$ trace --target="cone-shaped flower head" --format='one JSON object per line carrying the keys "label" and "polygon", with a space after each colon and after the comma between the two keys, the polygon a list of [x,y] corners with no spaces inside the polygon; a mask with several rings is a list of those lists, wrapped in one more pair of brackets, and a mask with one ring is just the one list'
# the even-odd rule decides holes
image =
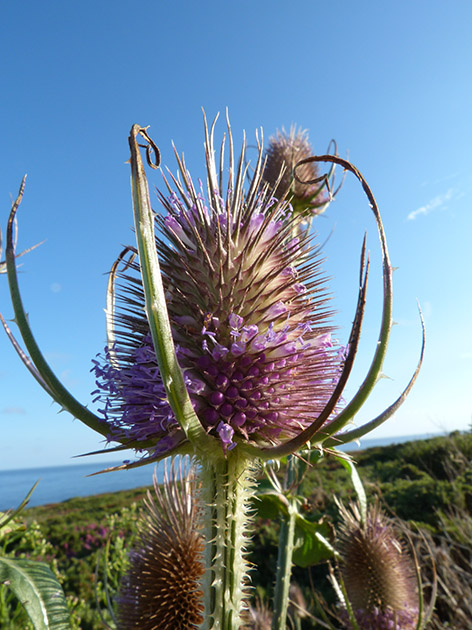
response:
{"label": "cone-shaped flower head", "polygon": [[411,559],[404,545],[399,541],[393,526],[377,506],[368,508],[365,522],[361,521],[360,515],[356,506],[351,506],[352,512],[342,507],[341,512],[343,519],[338,547],[341,557],[340,567],[348,598],[359,627],[365,630],[413,630],[417,628],[418,614],[418,601],[415,570]]}
{"label": "cone-shaped flower head", "polygon": [[[207,190],[195,187],[182,159],[178,160],[181,175],[164,179],[167,190],[158,194],[165,213],[156,215],[157,232],[156,243],[166,291],[168,310],[178,359],[196,413],[205,430],[219,440],[225,452],[242,442],[260,446],[270,446],[295,436],[317,418],[332,393],[338,378],[342,356],[331,340],[332,327],[319,251],[306,239],[293,236],[302,217],[291,215],[289,203],[274,199],[274,190],[262,185],[262,148],[251,180],[245,189],[244,147],[235,173],[231,150],[228,183],[223,189],[224,169],[215,167],[212,135],[206,135]],[[138,261],[131,261],[122,276],[121,302],[113,320],[115,345],[106,351],[106,358],[95,362],[99,399],[105,402],[103,413],[115,426],[117,435],[140,441],[154,440],[156,456],[182,444],[185,438],[166,399],[144,310],[144,300]]]}
{"label": "cone-shaped flower head", "polygon": [[146,503],[146,512],[139,526],[137,542],[130,556],[130,566],[123,579],[118,597],[118,630],[190,630],[198,628],[202,621],[203,595],[199,586],[199,581],[204,571],[201,556],[203,544],[199,526],[199,510],[197,504],[197,490],[193,470],[186,465],[176,477],[174,464],[170,474],[165,473],[164,485],[160,488],[154,476],[154,496],[149,491]]}
{"label": "cone-shaped flower head", "polygon": [[298,129],[293,125],[288,133],[283,129],[270,138],[268,147],[266,151],[266,160],[264,172],[264,180],[276,188],[273,195],[279,199],[288,194],[295,212],[304,214],[308,216],[322,212],[328,201],[327,191],[322,181],[315,183],[307,184],[301,183],[311,181],[320,177],[316,162],[301,165],[297,170],[297,180],[294,175],[294,169],[298,162],[313,155],[313,151],[308,139],[308,134],[307,130]]}

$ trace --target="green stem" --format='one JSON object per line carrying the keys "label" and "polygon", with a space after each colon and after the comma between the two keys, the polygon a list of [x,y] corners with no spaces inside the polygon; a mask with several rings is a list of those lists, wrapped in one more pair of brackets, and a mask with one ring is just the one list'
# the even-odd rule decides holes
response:
{"label": "green stem", "polygon": [[293,545],[296,516],[296,511],[290,503],[289,508],[289,518],[282,520],[279,540],[279,544],[277,574],[274,597],[274,613],[272,623],[272,630],[285,630],[289,599],[289,594],[292,566]]}
{"label": "green stem", "polygon": [[242,625],[241,614],[247,595],[245,588],[249,581],[248,575],[249,565],[245,557],[247,542],[248,503],[254,493],[253,466],[243,455],[231,451],[226,459],[214,462],[202,462],[202,497],[204,508],[205,558],[206,568],[203,587],[205,595],[205,619],[201,630],[238,630]]}
{"label": "green stem", "polygon": [[[288,517],[282,518],[279,540],[279,544],[275,590],[274,595],[274,612],[272,622],[272,630],[285,630],[289,600],[289,593],[291,576],[295,526],[297,513],[297,506],[295,500],[289,497],[288,513]],[[294,482],[296,471],[296,463],[291,455],[287,461],[287,483],[289,489]]]}

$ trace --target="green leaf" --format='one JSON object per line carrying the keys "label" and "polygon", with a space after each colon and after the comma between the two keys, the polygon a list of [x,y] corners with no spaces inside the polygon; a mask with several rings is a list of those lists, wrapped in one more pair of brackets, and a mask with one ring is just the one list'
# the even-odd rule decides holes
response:
{"label": "green leaf", "polygon": [[7,512],[0,512],[0,537],[7,534],[8,532],[6,529],[7,524],[15,518],[27,505],[32,494],[39,482],[39,479],[32,487],[26,496],[18,507],[14,510],[7,510]]}
{"label": "green leaf", "polygon": [[253,505],[256,511],[257,516],[264,519],[275,519],[283,516],[288,517],[289,512],[288,509],[288,500],[283,494],[268,491],[268,492],[262,494],[258,494],[253,502]]}
{"label": "green leaf", "polygon": [[357,495],[359,504],[362,521],[365,522],[366,518],[367,506],[367,500],[365,490],[361,480],[354,462],[343,454],[342,456],[335,458],[349,471],[354,488]]}
{"label": "green leaf", "polygon": [[322,523],[310,522],[300,515],[297,515],[296,520],[294,542],[294,550],[292,560],[294,565],[304,568],[332,559],[334,555],[334,551],[329,541],[331,534],[331,527],[326,523]]}
{"label": "green leaf", "polygon": [[264,477],[258,480],[257,479],[256,488],[256,495],[262,495],[267,493],[276,491],[276,487],[275,489],[274,484],[269,478]]}
{"label": "green leaf", "polygon": [[36,630],[70,630],[69,615],[64,594],[61,586],[52,572],[46,564],[25,559],[17,559],[0,557],[0,582],[9,586],[17,598],[25,608]]}

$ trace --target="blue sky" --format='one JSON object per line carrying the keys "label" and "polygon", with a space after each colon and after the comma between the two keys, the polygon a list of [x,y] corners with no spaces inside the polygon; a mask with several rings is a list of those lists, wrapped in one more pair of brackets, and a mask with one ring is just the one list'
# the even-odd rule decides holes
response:
{"label": "blue sky", "polygon": [[[0,221],[4,233],[11,199],[16,195],[23,173],[28,173],[26,192],[19,216],[19,250],[46,238],[45,243],[22,260],[21,285],[34,334],[55,371],[83,403],[90,402],[94,385],[90,360],[103,349],[106,272],[124,244],[133,243],[127,137],[132,124],[151,125],[150,133],[161,148],[163,163],[174,169],[171,141],[184,153],[191,172],[203,173],[203,131],[201,106],[210,118],[228,107],[236,145],[245,129],[250,143],[262,125],[266,140],[276,129],[294,123],[308,129],[315,152],[324,152],[331,138],[336,138],[341,156],[348,156],[369,181],[382,211],[395,271],[394,327],[385,375],[355,423],[369,420],[395,399],[409,379],[419,353],[421,337],[416,301],[422,306],[428,331],[425,364],[414,390],[398,414],[374,434],[380,436],[415,434],[468,428],[471,423],[472,302],[470,253],[472,176],[472,103],[470,30],[472,7],[469,1],[341,2],[257,0],[228,2],[204,1],[36,2],[2,3],[0,26],[2,106],[2,136],[0,156]],[[71,463],[72,456],[102,447],[99,436],[58,409],[31,378],[2,334],[0,338],[0,469]],[[340,340],[346,340],[356,298],[359,250],[365,229],[374,266],[379,266],[378,240],[369,207],[359,185],[349,176],[342,191],[317,225],[321,242],[332,232],[326,247],[325,269],[331,277]],[[370,279],[366,320],[359,358],[348,393],[355,393],[371,358],[378,333],[381,279],[377,270]],[[0,278],[0,311],[8,318],[13,317],[4,274]],[[150,173],[151,184],[160,185],[159,174]]]}

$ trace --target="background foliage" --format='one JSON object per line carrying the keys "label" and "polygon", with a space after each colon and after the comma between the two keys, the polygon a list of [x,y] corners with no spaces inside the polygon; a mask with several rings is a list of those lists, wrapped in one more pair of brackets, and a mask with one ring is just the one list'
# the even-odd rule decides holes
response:
{"label": "background foliage", "polygon": [[[432,577],[430,555],[436,559],[439,579],[439,593],[436,616],[431,627],[465,629],[472,612],[466,610],[472,596],[472,433],[455,433],[446,437],[370,449],[354,454],[370,502],[377,497],[388,513],[405,521],[416,532],[420,529],[427,537],[427,546],[421,537],[416,537],[426,583]],[[106,622],[113,623],[106,606],[106,584],[109,598],[113,598],[127,564],[127,553],[133,543],[139,511],[146,488],[71,500],[58,504],[29,508],[16,519],[2,549],[2,555],[46,561],[63,586],[71,613],[73,630],[98,630],[104,627],[99,608]],[[299,492],[306,498],[301,510],[308,521],[325,523],[325,532],[334,532],[338,516],[334,496],[345,502],[356,498],[348,471],[332,457],[326,456],[305,475]],[[277,518],[258,518],[251,557],[254,563],[253,582],[258,594],[263,597],[271,595],[276,565],[279,523]],[[309,610],[316,611],[317,604],[313,592],[313,584],[330,606],[335,602],[327,577],[327,564],[321,564],[313,567],[293,569],[293,580],[301,587]],[[31,626],[23,610],[5,586],[0,586],[0,627],[4,630],[29,630]],[[316,628],[316,624],[308,617],[302,620],[303,628]],[[107,541],[109,545],[106,564],[104,551]]]}

